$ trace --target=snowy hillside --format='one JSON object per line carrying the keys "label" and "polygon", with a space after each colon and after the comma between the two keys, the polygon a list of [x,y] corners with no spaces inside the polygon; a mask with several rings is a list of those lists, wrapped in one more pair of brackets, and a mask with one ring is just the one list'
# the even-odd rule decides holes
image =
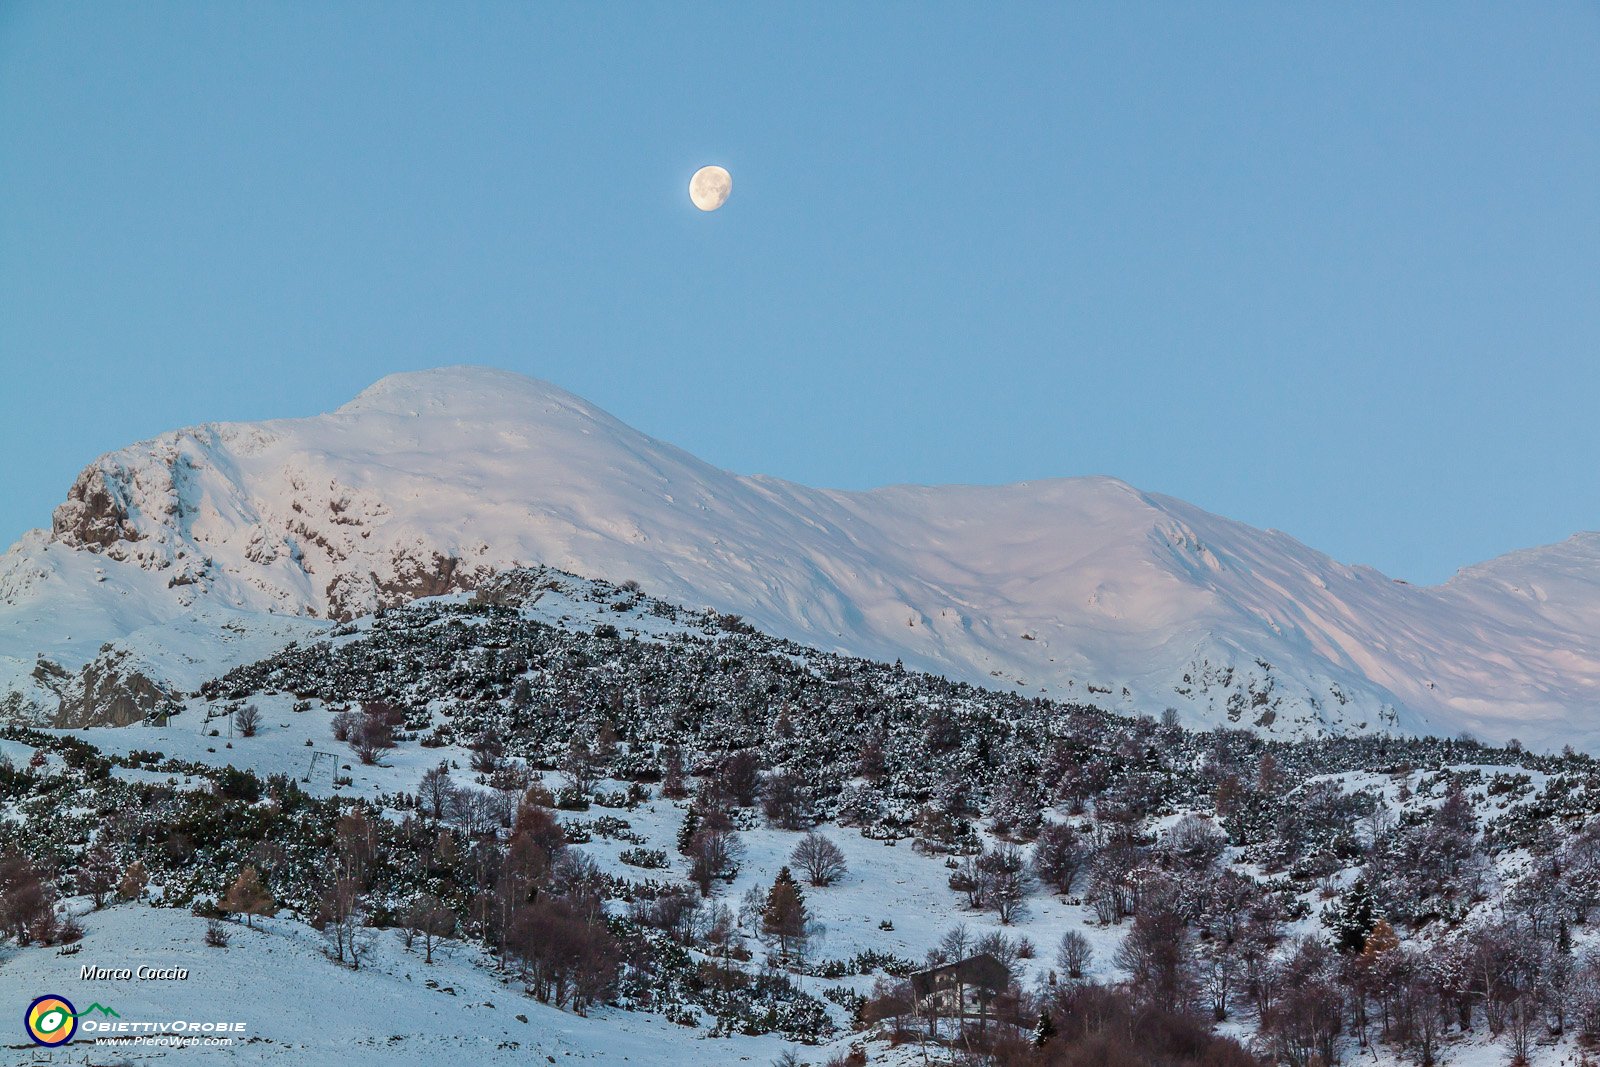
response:
{"label": "snowy hillside", "polygon": [[[1185,723],[1249,726],[1288,736],[1387,730],[1519,738],[1532,745],[1600,744],[1600,720],[1591,714],[1600,677],[1600,535],[1473,566],[1439,588],[1399,584],[1368,568],[1347,567],[1277,532],[1261,531],[1104,477],[991,486],[895,487],[852,493],[728,473],[637,432],[561,389],[509,373],[467,367],[386,377],[336,412],[314,418],[191,427],[102,456],[79,477],[46,533],[32,533],[0,559],[0,701],[11,692],[11,714],[59,721],[128,720],[134,711],[336,620],[418,597],[471,587],[511,564],[542,564],[617,581],[636,579],[649,594],[738,613],[778,636],[1022,692],[1153,714],[1174,706]],[[103,705],[130,687],[146,689],[108,717]]]}
{"label": "snowy hillside", "polygon": [[[65,957],[52,949],[10,951],[13,965],[0,968],[0,996],[23,1005],[45,988],[99,997],[129,1020],[214,1019],[223,1012],[245,1023],[247,1036],[219,1049],[154,1043],[98,1048],[89,1060],[67,1060],[65,1050],[49,1062],[123,1064],[217,1062],[236,1064],[338,1064],[342,1067],[386,1067],[461,1062],[495,1065],[559,1062],[595,1065],[769,1063],[786,1044],[776,1038],[746,1039],[737,1052],[657,1018],[610,1009],[593,1018],[559,1012],[509,989],[470,947],[450,944],[427,967],[390,937],[374,938],[372,960],[359,971],[331,967],[322,953],[321,938],[301,923],[272,919],[234,932],[227,949],[205,947],[206,921],[177,910],[123,907],[88,915],[82,951]],[[81,966],[124,967],[130,946],[137,946],[147,966],[187,970],[183,982],[82,982]],[[327,1026],[329,1005],[340,1006],[341,1025]],[[19,1058],[33,1055],[19,1044],[9,1050]],[[276,977],[263,983],[263,966]]]}
{"label": "snowy hillside", "polygon": [[[1443,739],[1352,738],[1286,743],[1235,731],[1211,734],[978,688],[768,637],[729,617],[684,610],[635,590],[540,569],[353,621],[207,685],[161,726],[0,732],[0,998],[23,1005],[45,992],[111,1008],[131,1025],[214,1019],[246,1027],[231,1047],[72,1043],[71,1062],[163,1064],[197,1056],[256,1064],[592,1063],[686,1065],[1141,1064],[1220,1067],[1321,1063],[1497,1065],[1519,1050],[1532,1067],[1572,1064],[1600,1032],[1600,763]],[[1002,964],[1007,988],[984,1016],[908,1016],[907,975],[972,953]],[[184,980],[141,981],[82,968],[183,968]],[[585,1003],[550,974],[595,983]],[[1046,1014],[1058,1028],[1040,1054],[1033,1041]],[[1169,1056],[1128,1053],[1145,1034]],[[250,872],[271,899],[240,891]],[[1117,1019],[1139,1003],[1138,1034]],[[797,874],[805,882],[794,899],[778,890]],[[578,933],[595,951],[566,956]]]}

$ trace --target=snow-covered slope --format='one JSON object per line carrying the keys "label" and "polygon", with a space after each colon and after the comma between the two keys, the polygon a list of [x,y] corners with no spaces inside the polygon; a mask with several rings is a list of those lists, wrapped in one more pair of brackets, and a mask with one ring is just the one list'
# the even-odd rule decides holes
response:
{"label": "snow-covered slope", "polygon": [[[137,1044],[95,1046],[87,1029],[51,1059],[35,1058],[18,1033],[0,1047],[0,1062],[23,1064],[281,1064],[374,1067],[467,1063],[497,1066],[558,1063],[596,1067],[768,1064],[789,1044],[774,1036],[717,1042],[653,1016],[603,1007],[584,1017],[545,1006],[493,971],[471,948],[455,941],[442,945],[431,966],[389,934],[373,936],[369,961],[358,971],[332,965],[316,932],[289,919],[265,919],[233,929],[228,947],[218,950],[202,943],[207,921],[177,909],[123,906],[83,915],[86,933],[79,952],[64,957],[55,948],[2,948],[8,965],[0,968],[0,995],[22,1006],[46,991],[69,997],[81,1011],[92,1001],[114,1008],[123,1022],[169,1027],[175,1022],[244,1024],[244,1034],[227,1045],[176,1046],[170,1036]],[[82,967],[184,969],[189,977],[180,981],[85,981],[80,976]]]}
{"label": "snow-covered slope", "polygon": [[538,380],[474,367],[387,377],[335,412],[315,418],[191,427],[105,455],[83,472],[46,533],[31,534],[0,559],[0,687],[47,708],[65,685],[38,654],[72,674],[112,641],[121,667],[176,689],[331,619],[475,584],[497,568],[535,562],[618,581],[633,578],[655,596],[742,614],[761,628],[817,646],[891,660],[981,683],[1150,713],[1174,706],[1188,722],[1234,724],[1297,735],[1350,730],[1469,731],[1541,745],[1600,744],[1599,684],[1600,534],[1483,563],[1434,588],[1397,584],[1372,569],[1345,566],[1278,532],[1262,531],[1104,477],[997,486],[891,487],[861,493],[815,489],[776,479],[733,475],[631,429],[579,398]]}

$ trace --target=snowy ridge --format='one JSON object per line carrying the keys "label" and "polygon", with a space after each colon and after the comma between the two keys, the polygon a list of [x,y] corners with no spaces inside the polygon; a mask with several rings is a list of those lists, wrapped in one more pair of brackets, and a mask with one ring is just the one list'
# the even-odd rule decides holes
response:
{"label": "snowy ridge", "polygon": [[1290,736],[1390,730],[1519,738],[1532,745],[1600,744],[1600,722],[1591,713],[1600,683],[1600,534],[1479,564],[1437,588],[1397,584],[1371,568],[1345,566],[1279,532],[1258,530],[1109,478],[1058,479],[1005,486],[888,487],[861,493],[815,489],[773,478],[735,476],[631,429],[584,401],[546,383],[483,368],[450,368],[388,377],[327,416],[181,429],[101,457],[80,476],[47,533],[32,533],[0,558],[0,701],[13,692],[13,711],[51,712],[54,691],[37,679],[39,654],[73,674],[113,641],[144,674],[177,690],[324,625],[387,605],[473,587],[505,567],[540,564],[617,581],[636,579],[652,596],[742,614],[761,629],[815,646],[907,665],[986,685],[1135,712],[1175,707],[1188,724],[1238,725]]}

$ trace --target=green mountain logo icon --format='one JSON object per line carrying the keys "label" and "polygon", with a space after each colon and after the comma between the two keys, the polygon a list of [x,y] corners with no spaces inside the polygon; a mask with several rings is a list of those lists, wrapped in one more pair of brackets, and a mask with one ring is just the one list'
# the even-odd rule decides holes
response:
{"label": "green mountain logo icon", "polygon": [[98,1012],[108,1017],[120,1018],[120,1014],[113,1009],[95,1002],[82,1011],[74,1013],[74,1018],[80,1018]]}

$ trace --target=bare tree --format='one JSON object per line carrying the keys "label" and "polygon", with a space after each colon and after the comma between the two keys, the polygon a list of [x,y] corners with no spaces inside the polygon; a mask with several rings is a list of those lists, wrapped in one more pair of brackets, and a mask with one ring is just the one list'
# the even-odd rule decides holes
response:
{"label": "bare tree", "polygon": [[451,777],[448,763],[443,761],[424,773],[418,788],[418,804],[436,820],[442,819],[450,808],[451,800],[457,789]]}
{"label": "bare tree", "polygon": [[737,871],[743,848],[735,834],[731,831],[708,829],[697,832],[690,842],[689,853],[691,864],[689,877],[699,888],[703,895],[709,895],[714,881],[719,880],[731,880]]}
{"label": "bare tree", "polygon": [[1600,1040],[1600,952],[1590,948],[1578,961],[1574,971],[1571,996],[1571,1008],[1574,1025],[1580,1037],[1589,1042]]}
{"label": "bare tree", "polygon": [[743,749],[730,754],[720,762],[713,777],[716,783],[733,804],[744,807],[752,806],[759,797],[762,786],[757,753],[750,749]]}
{"label": "bare tree", "polygon": [[1195,967],[1199,987],[1215,1020],[1220,1022],[1228,1018],[1230,1001],[1240,983],[1243,967],[1231,945],[1216,940],[1200,941]]}
{"label": "bare tree", "polygon": [[30,940],[48,940],[53,934],[55,888],[44,872],[31,861],[16,853],[0,854],[0,925],[21,944],[28,944]]}
{"label": "bare tree", "polygon": [[982,900],[985,905],[993,909],[1003,924],[1011,923],[1023,906],[1030,886],[1030,876],[1027,863],[1020,849],[1011,843],[1002,843],[991,850],[987,850],[978,857],[975,863],[983,883]]}
{"label": "bare tree", "polygon": [[570,787],[580,793],[586,794],[593,789],[598,780],[598,762],[587,740],[576,733],[572,738],[567,750],[562,759],[560,768]]}
{"label": "bare tree", "polygon": [[1532,992],[1518,991],[1509,1000],[1505,1014],[1507,1043],[1512,1056],[1512,1063],[1518,1065],[1529,1064],[1540,1018],[1540,1011]]}
{"label": "bare tree", "polygon": [[420,894],[413,900],[406,913],[406,928],[410,937],[420,938],[424,947],[426,963],[431,964],[433,951],[439,941],[449,937],[455,932],[456,916],[433,894]]}
{"label": "bare tree", "polygon": [[1088,862],[1091,851],[1082,834],[1069,825],[1061,823],[1046,823],[1040,831],[1034,852],[1033,865],[1038,879],[1056,893],[1064,896],[1070,893],[1080,873]]}
{"label": "bare tree", "polygon": [[508,954],[520,962],[520,969],[529,993],[560,1008],[569,1004],[581,1014],[590,1004],[605,997],[614,986],[620,969],[620,950],[603,923],[587,915],[596,911],[559,898],[543,898],[519,909],[507,937]]}
{"label": "bare tree", "polygon": [[[1345,1014],[1342,994],[1336,975],[1336,953],[1318,938],[1306,937],[1301,939],[1275,969],[1273,982],[1277,990],[1277,1002],[1269,1016],[1272,1043],[1280,1061],[1293,1064],[1337,1063],[1337,1045]],[[1436,1000],[1424,1010],[1430,1028],[1436,1028],[1439,1012]]]}
{"label": "bare tree", "polygon": [[365,889],[370,883],[370,870],[378,857],[379,841],[377,829],[359,808],[339,818],[335,823],[333,856],[338,877],[352,881],[360,889]]}
{"label": "bare tree", "polygon": [[233,718],[233,725],[239,736],[247,738],[255,736],[260,726],[261,714],[258,707],[253,704],[245,704],[234,711]]}
{"label": "bare tree", "polygon": [[942,936],[938,949],[951,961],[958,961],[970,955],[973,949],[973,938],[970,930],[965,923],[958,923]]}
{"label": "bare tree", "polygon": [[381,751],[394,747],[394,732],[403,722],[403,713],[397,708],[385,702],[372,702],[363,705],[362,713],[349,737],[349,742],[363,764],[371,765],[376,763]]}
{"label": "bare tree", "polygon": [[1441,1000],[1437,983],[1420,967],[1413,967],[1410,979],[1402,988],[1397,1010],[1402,1038],[1413,1051],[1421,1067],[1433,1067],[1437,1062],[1437,1048],[1443,1036]]}
{"label": "bare tree", "polygon": [[1085,899],[1094,907],[1098,919],[1104,923],[1119,923],[1134,912],[1135,894],[1132,875],[1141,862],[1138,850],[1129,842],[1118,839],[1110,842],[1096,853],[1089,867],[1089,883]]}
{"label": "bare tree", "polygon": [[339,878],[327,886],[321,896],[315,922],[329,944],[330,953],[340,963],[349,963],[353,969],[359,969],[362,954],[361,931],[365,909],[359,886],[353,879]]}
{"label": "bare tree", "polygon": [[788,771],[780,771],[767,779],[762,788],[762,804],[765,815],[772,824],[785,829],[801,829],[810,825],[807,796],[803,781],[799,775]]}
{"label": "bare tree", "polygon": [[1182,918],[1177,909],[1165,901],[1153,901],[1135,916],[1133,927],[1116,952],[1115,963],[1130,973],[1130,986],[1137,997],[1155,1007],[1168,1011],[1178,1011],[1188,1003],[1191,984],[1189,938]]}
{"label": "bare tree", "polygon": [[86,851],[80,864],[76,879],[79,892],[91,896],[96,908],[102,907],[117,885],[119,876],[115,857],[104,843],[99,842]]}
{"label": "bare tree", "polygon": [[827,837],[813,832],[804,836],[796,846],[790,859],[792,865],[803,872],[812,886],[821,887],[832,885],[847,873],[847,865],[843,851]]}
{"label": "bare tree", "polygon": [[974,857],[968,856],[963,859],[950,876],[948,882],[950,889],[966,895],[969,908],[979,908],[984,904],[985,883],[982,872],[978,868]]}
{"label": "bare tree", "polygon": [[1012,981],[1018,981],[1022,977],[1020,960],[1021,940],[1012,938],[1001,932],[992,931],[982,934],[975,942],[973,948],[974,954],[990,956],[1005,967]]}
{"label": "bare tree", "polygon": [[1161,847],[1174,868],[1188,872],[1204,872],[1216,865],[1226,847],[1227,837],[1208,819],[1192,814],[1183,817],[1169,830]]}
{"label": "bare tree", "polygon": [[1068,930],[1061,938],[1056,957],[1057,966],[1071,979],[1078,980],[1084,977],[1093,960],[1093,950],[1088,940],[1079,930]]}
{"label": "bare tree", "polygon": [[454,790],[447,803],[446,816],[468,839],[491,832],[499,821],[499,798],[494,794],[476,788],[468,787]]}
{"label": "bare tree", "polygon": [[[930,954],[929,964],[959,961],[965,959],[975,951],[975,945],[970,929],[963,923],[959,923],[948,931],[941,939],[938,949]],[[964,1020],[966,1007],[965,996],[966,984],[959,969],[953,975],[957,996],[955,1016]],[[932,1020],[932,1027],[937,1028],[937,1017]],[[930,1006],[937,1006],[936,998],[930,1001]]]}
{"label": "bare tree", "polygon": [[1369,813],[1361,818],[1358,823],[1368,848],[1377,847],[1387,840],[1393,832],[1398,821],[1394,811],[1386,804],[1379,801]]}

